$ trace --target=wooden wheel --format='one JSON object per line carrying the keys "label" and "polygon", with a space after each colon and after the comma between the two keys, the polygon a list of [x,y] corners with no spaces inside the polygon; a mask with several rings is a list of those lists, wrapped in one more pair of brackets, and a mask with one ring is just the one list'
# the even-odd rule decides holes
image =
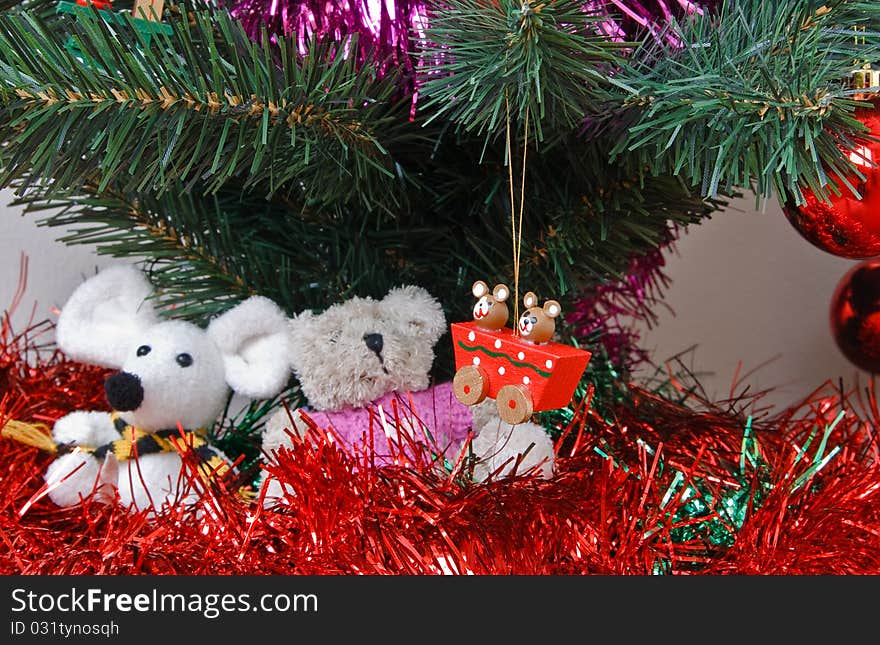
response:
{"label": "wooden wheel", "polygon": [[486,398],[489,388],[489,381],[488,376],[485,370],[477,366],[470,365],[461,368],[456,373],[453,380],[453,385],[455,396],[462,404],[471,406],[480,403]]}
{"label": "wooden wheel", "polygon": [[513,425],[519,424],[529,420],[533,413],[533,405],[531,395],[528,389],[521,385],[505,385],[500,389],[496,398],[496,404],[499,415],[504,422]]}

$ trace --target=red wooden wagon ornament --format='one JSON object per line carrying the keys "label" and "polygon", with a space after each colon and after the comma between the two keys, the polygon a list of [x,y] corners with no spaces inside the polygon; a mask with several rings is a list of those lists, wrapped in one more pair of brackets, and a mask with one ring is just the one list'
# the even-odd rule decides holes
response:
{"label": "red wooden wagon ornament", "polygon": [[[486,295],[489,289],[481,280],[473,285],[473,293],[479,299],[474,308],[474,322],[452,323],[451,328],[457,370],[453,382],[455,395],[464,405],[475,405],[488,398],[495,399],[499,415],[505,422],[514,425],[527,421],[534,412],[555,409],[568,404],[591,356],[590,352],[567,345],[550,341],[555,329],[555,319],[561,312],[561,306],[552,299],[539,308],[536,296],[530,292],[525,295],[524,302],[527,308],[517,322],[517,328],[488,329],[481,322],[486,315]],[[510,293],[505,285],[497,285],[493,294]]]}

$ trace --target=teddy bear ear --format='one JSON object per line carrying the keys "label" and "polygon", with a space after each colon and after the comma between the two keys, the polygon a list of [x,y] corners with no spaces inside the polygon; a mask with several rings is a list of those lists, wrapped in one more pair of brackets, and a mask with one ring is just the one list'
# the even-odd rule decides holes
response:
{"label": "teddy bear ear", "polygon": [[288,380],[290,347],[288,319],[277,305],[266,297],[254,296],[214,319],[208,326],[207,333],[220,350],[224,364],[226,382],[237,394],[254,399],[263,399],[272,397],[282,390]]}
{"label": "teddy bear ear", "polygon": [[472,286],[472,293],[475,298],[480,298],[489,293],[488,285],[482,280],[477,280]]}
{"label": "teddy bear ear", "polygon": [[493,295],[494,299],[498,302],[505,302],[509,298],[510,294],[510,290],[506,285],[502,284],[497,284],[493,291]]}
{"label": "teddy bear ear", "polygon": [[391,290],[381,302],[382,308],[385,313],[406,325],[408,329],[418,335],[429,339],[432,343],[437,341],[446,331],[446,319],[439,301],[433,297],[423,288],[414,286],[403,286]]}
{"label": "teddy bear ear", "polygon": [[288,365],[299,378],[301,374],[302,362],[299,358],[315,352],[315,343],[319,341],[322,336],[328,336],[333,330],[326,330],[322,333],[321,316],[310,310],[305,310],[293,316],[289,323],[289,344]]}
{"label": "teddy bear ear", "polygon": [[524,305],[529,308],[536,306],[538,302],[537,296],[533,292],[529,291],[525,295],[523,299]]}
{"label": "teddy bear ear", "polygon": [[80,285],[72,294],[60,313],[56,329],[56,340],[59,348],[72,358],[79,361],[117,369],[121,368],[129,351],[140,333],[158,322],[156,314],[148,299],[152,292],[152,287],[142,272],[133,266],[119,265],[106,268]]}
{"label": "teddy bear ear", "polygon": [[546,315],[551,318],[557,318],[561,313],[561,306],[557,301],[553,300],[547,300],[543,306],[543,310]]}

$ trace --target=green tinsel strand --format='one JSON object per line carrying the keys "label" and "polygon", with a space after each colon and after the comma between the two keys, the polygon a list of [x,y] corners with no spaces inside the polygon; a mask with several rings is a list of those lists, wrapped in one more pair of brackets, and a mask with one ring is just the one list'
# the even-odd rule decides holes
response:
{"label": "green tinsel strand", "polygon": [[[669,539],[674,543],[704,544],[709,549],[726,550],[735,544],[739,533],[751,514],[755,513],[778,485],[788,486],[788,492],[793,493],[828,465],[840,450],[839,446],[827,451],[827,444],[831,434],[846,414],[841,413],[825,428],[818,446],[811,457],[808,449],[818,434],[818,429],[813,430],[795,457],[793,466],[807,458],[811,464],[791,482],[775,482],[771,480],[772,468],[766,460],[754,430],[752,416],[746,420],[738,465],[726,475],[737,483],[727,485],[693,473],[688,474],[670,465],[667,460],[661,457],[654,475],[657,481],[669,481],[659,505],[660,510],[675,499],[681,502],[664,516],[664,525],[655,526],[643,536],[647,539],[667,526]],[[592,450],[625,472],[632,471],[624,461],[614,456],[614,452],[608,441],[602,439]],[[667,574],[672,572],[672,562],[659,555],[652,568],[654,574]],[[640,438],[636,442],[652,457],[657,451]],[[642,475],[636,471],[636,479],[642,479]],[[700,565],[695,563],[692,568],[699,569]]]}

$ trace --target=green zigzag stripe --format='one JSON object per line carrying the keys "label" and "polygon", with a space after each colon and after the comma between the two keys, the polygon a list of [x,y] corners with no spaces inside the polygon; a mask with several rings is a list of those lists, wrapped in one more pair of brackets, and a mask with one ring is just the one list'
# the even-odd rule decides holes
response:
{"label": "green zigzag stripe", "polygon": [[465,345],[462,341],[458,341],[459,346],[466,351],[471,352],[475,352],[479,351],[495,358],[503,358],[515,366],[529,368],[533,370],[538,374],[546,378],[550,377],[551,373],[540,369],[536,366],[532,364],[515,360],[508,355],[502,352],[494,352],[479,346],[472,347]]}

